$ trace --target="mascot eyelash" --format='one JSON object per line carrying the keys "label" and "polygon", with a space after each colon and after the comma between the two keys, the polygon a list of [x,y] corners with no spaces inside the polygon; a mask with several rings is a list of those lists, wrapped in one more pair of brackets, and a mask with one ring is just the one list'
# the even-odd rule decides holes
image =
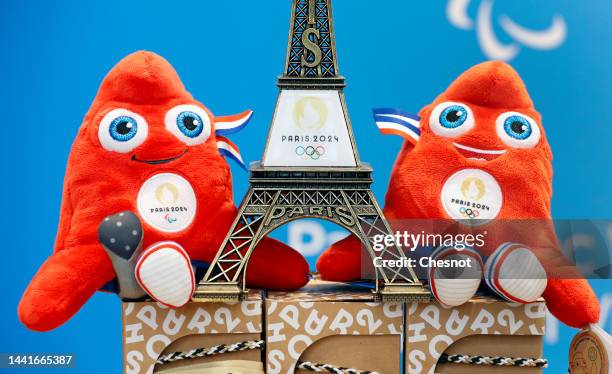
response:
{"label": "mascot eyelash", "polygon": [[225,136],[230,135],[240,131],[246,127],[253,115],[253,111],[248,110],[242,113],[234,115],[217,117],[215,120],[215,131],[217,147],[220,154],[233,160],[245,170],[246,170],[245,162],[241,156],[238,147]]}

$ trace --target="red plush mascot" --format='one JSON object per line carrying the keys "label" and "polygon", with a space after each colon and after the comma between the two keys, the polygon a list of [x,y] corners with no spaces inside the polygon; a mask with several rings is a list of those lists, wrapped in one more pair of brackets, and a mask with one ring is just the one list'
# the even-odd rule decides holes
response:
{"label": "red plush mascot", "polygon": [[[441,219],[455,221],[478,219],[484,222],[525,219],[543,222],[551,221],[550,203],[552,195],[552,155],[541,124],[541,118],[535,108],[519,75],[507,64],[500,62],[485,62],[468,70],[431,104],[422,109],[418,117],[388,110],[374,111],[377,121],[384,117],[386,126],[378,125],[385,133],[401,133],[407,139],[392,171],[384,212],[388,219]],[[569,271],[557,277],[551,274],[551,261],[559,263],[559,251],[552,255],[537,250],[541,243],[534,244],[534,230],[518,230],[511,238],[500,236],[500,241],[493,235],[482,250],[483,257],[488,257],[489,281],[495,286],[499,262],[511,258],[519,260],[529,252],[520,245],[502,243],[510,239],[520,241],[530,247],[549,273],[541,289],[550,311],[563,322],[576,328],[599,321],[599,304],[590,286],[579,274]],[[360,278],[361,244],[352,236],[333,245],[318,259],[317,268],[324,279],[346,281]],[[497,291],[508,292],[501,296],[514,301],[511,288],[517,284],[511,282],[505,290],[500,286]],[[545,247],[556,240],[548,224],[542,224],[548,235],[539,235],[549,240]],[[526,290],[514,289],[519,293]]]}
{"label": "red plush mascot", "polygon": [[[130,55],[113,68],[104,80],[84,120],[70,153],[65,180],[59,228],[54,253],[42,266],[23,295],[18,311],[20,320],[30,329],[42,331],[53,329],[69,319],[98,290],[117,277],[119,293],[123,298],[136,299],[146,294],[170,306],[180,306],[189,300],[194,287],[193,263],[211,263],[237,212],[233,199],[230,171],[221,154],[240,158],[234,146],[220,135],[232,133],[245,124],[252,112],[226,117],[216,117],[186,91],[177,74],[168,62],[153,53],[140,51]],[[250,287],[273,289],[296,289],[307,283],[308,265],[299,253],[272,239],[265,239],[251,257],[247,281]]]}

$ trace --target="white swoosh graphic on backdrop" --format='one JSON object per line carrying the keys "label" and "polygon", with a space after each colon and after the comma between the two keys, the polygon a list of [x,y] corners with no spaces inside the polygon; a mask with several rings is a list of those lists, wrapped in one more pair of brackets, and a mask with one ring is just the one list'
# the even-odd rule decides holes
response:
{"label": "white swoosh graphic on backdrop", "polygon": [[[500,15],[499,20],[500,27],[513,39],[513,43],[505,44],[499,40],[494,31],[492,14],[493,0],[482,0],[478,8],[476,19],[476,29],[477,39],[484,54],[490,59],[511,60],[519,53],[521,45],[540,50],[549,50],[559,47],[567,37],[567,29],[565,21],[561,15],[554,16],[550,27],[544,30],[532,30],[518,24],[506,15]],[[474,28],[474,23],[468,14],[469,0],[449,0],[446,9],[447,18],[451,24],[460,29],[469,30]]]}
{"label": "white swoosh graphic on backdrop", "polygon": [[567,33],[565,21],[562,16],[558,15],[554,16],[552,24],[548,29],[540,31],[531,30],[517,24],[505,14],[500,17],[500,25],[505,31],[517,41],[529,47],[536,49],[552,49],[558,47],[565,39]]}
{"label": "white swoosh graphic on backdrop", "polygon": [[467,13],[467,8],[471,0],[450,0],[447,5],[446,14],[447,12],[447,17],[452,24],[457,27],[463,29],[468,30],[473,27],[473,23]]}
{"label": "white swoosh graphic on backdrop", "polygon": [[500,42],[495,35],[492,23],[492,0],[483,0],[478,10],[476,32],[477,30],[477,37],[484,53],[491,59],[510,60],[518,54],[519,48],[516,44],[505,45]]}

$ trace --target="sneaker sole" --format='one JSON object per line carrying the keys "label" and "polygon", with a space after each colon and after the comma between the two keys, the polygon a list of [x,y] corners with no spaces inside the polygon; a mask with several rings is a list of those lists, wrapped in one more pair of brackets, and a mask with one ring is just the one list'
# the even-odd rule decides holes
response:
{"label": "sneaker sole", "polygon": [[429,283],[433,296],[441,303],[448,306],[458,306],[463,304],[470,300],[476,293],[480,285],[483,274],[483,263],[480,255],[474,249],[467,247],[463,249],[459,249],[452,247],[440,247],[432,253],[431,258],[435,260],[442,260],[450,256],[460,257],[457,259],[471,259],[472,266],[469,268],[464,268],[462,273],[450,278],[441,268],[434,267],[430,267],[428,274]]}
{"label": "sneaker sole", "polygon": [[181,307],[189,302],[193,294],[195,286],[195,280],[189,257],[185,250],[175,242],[159,242],[149,247],[144,251],[137,264],[135,271],[137,281],[150,297],[164,305],[174,308]]}
{"label": "sneaker sole", "polygon": [[547,285],[547,279],[546,272],[540,262],[530,249],[521,244],[515,243],[505,243],[501,245],[487,261],[485,265],[485,279],[488,286],[502,298],[512,302],[523,303],[523,304],[533,302],[541,297]]}

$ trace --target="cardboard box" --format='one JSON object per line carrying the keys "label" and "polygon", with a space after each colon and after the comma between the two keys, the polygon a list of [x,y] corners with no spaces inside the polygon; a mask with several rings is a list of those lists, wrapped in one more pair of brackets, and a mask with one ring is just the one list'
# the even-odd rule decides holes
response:
{"label": "cardboard box", "polygon": [[542,358],[542,340],[545,324],[545,304],[541,301],[526,305],[503,302],[495,299],[478,297],[461,306],[452,308],[446,307],[436,302],[428,303],[413,303],[406,306],[406,356],[405,373],[451,373],[455,374],[470,373],[542,373],[542,368],[484,366],[469,364],[460,364],[454,363],[438,364],[438,359],[443,353],[454,354],[533,358]]}
{"label": "cardboard box", "polygon": [[310,372],[295,369],[298,360],[384,373],[399,373],[401,369],[401,345],[404,308],[402,303],[382,303],[374,302],[374,298],[370,290],[364,287],[314,280],[306,287],[300,291],[287,293],[273,292],[268,293],[265,300],[266,340],[266,365],[268,374],[281,373],[294,373],[305,374]]}
{"label": "cardboard box", "polygon": [[128,374],[160,372],[176,372],[178,368],[182,368],[181,373],[193,366],[205,366],[211,362],[232,360],[243,360],[262,367],[262,352],[258,350],[226,353],[206,358],[201,358],[179,361],[162,365],[154,365],[160,355],[178,351],[182,352],[197,348],[206,348],[220,344],[227,344],[251,340],[260,340],[262,336],[262,300],[260,292],[252,292],[247,300],[239,303],[190,303],[181,308],[171,309],[155,302],[131,302],[123,303],[123,335],[124,373]]}
{"label": "cardboard box", "polygon": [[[291,373],[306,374],[311,372],[295,369],[299,360],[377,372],[382,374],[409,373],[542,373],[539,368],[481,366],[464,364],[437,364],[441,353],[495,356],[541,357],[545,318],[545,304],[541,302],[525,305],[508,303],[488,298],[476,298],[459,307],[447,308],[436,302],[403,304],[375,302],[371,290],[365,286],[312,280],[307,287],[295,292],[268,292],[263,301],[259,292],[253,292],[247,301],[239,303],[191,303],[174,311],[155,302],[123,303],[124,373],[178,373],[262,373],[265,361],[266,373]],[[267,342],[265,353],[256,350],[228,353],[207,358],[188,360],[157,366],[154,361],[162,354],[242,341],[263,339]],[[219,368],[224,363],[228,369]]]}

